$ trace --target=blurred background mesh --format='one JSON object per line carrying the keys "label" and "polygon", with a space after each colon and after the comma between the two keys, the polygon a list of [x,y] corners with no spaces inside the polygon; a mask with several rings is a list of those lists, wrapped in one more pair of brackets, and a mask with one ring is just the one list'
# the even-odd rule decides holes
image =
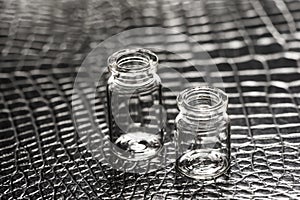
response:
{"label": "blurred background mesh", "polygon": [[[300,71],[299,67],[300,49],[300,2],[296,0],[280,0],[210,1],[206,0],[192,1],[167,0],[131,1],[70,0],[58,1],[26,0],[6,1],[1,0],[0,5],[0,170],[0,199],[7,199],[136,199],[168,199],[189,198],[204,199],[223,198],[244,199],[249,198],[284,197],[294,199],[300,199],[300,159],[299,155],[300,139]],[[78,140],[78,136],[72,118],[71,97],[76,71],[89,52],[96,47],[98,43],[117,33],[134,28],[156,26],[172,29],[185,34],[195,39],[206,49],[221,73],[225,89],[230,98],[228,111],[231,119],[232,155],[231,169],[228,174],[221,177],[208,185],[188,179],[176,174],[173,164],[159,171],[145,175],[129,174],[114,170],[108,165],[104,165],[93,157]],[[184,49],[184,42],[175,36],[170,42],[178,45],[174,50],[184,54],[189,49]],[[167,57],[169,63],[178,63],[175,57]]]}

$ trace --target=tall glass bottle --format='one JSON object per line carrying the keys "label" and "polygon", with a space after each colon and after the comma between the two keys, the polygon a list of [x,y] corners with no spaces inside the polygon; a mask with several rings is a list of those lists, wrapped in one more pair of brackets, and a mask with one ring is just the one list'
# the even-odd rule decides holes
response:
{"label": "tall glass bottle", "polygon": [[180,111],[176,119],[176,140],[178,156],[176,164],[178,171],[189,177],[202,180],[214,178],[225,172],[229,166],[230,162],[230,125],[228,116],[226,112],[227,111],[228,97],[222,90],[213,87],[206,86],[202,87],[188,88],[180,93],[177,99],[177,103]]}
{"label": "tall glass bottle", "polygon": [[161,93],[161,81],[159,77],[156,73],[158,61],[158,57],[151,51],[144,49],[125,49],[115,53],[109,57],[108,62],[109,70],[111,73],[107,86],[108,108],[109,127],[110,137],[112,144],[113,152],[122,158],[133,160],[143,160],[148,159],[156,155],[162,147],[163,143],[164,126],[163,111]]}

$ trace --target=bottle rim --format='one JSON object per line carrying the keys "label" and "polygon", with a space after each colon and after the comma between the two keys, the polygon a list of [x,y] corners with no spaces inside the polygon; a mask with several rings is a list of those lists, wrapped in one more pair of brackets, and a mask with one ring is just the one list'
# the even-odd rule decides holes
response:
{"label": "bottle rim", "polygon": [[[195,87],[191,87],[184,90],[180,92],[180,93],[177,97],[177,104],[180,111],[184,110],[189,111],[200,114],[203,113],[209,114],[210,113],[220,112],[224,112],[227,110],[228,100],[228,95],[222,90],[218,88],[210,86],[199,86]],[[209,101],[210,105],[207,105]]]}
{"label": "bottle rim", "polygon": [[144,72],[157,67],[158,62],[158,58],[156,54],[151,51],[147,49],[139,48],[135,48],[133,49],[123,49],[116,52],[109,57],[107,61],[109,70],[114,74],[122,73],[135,73]]}

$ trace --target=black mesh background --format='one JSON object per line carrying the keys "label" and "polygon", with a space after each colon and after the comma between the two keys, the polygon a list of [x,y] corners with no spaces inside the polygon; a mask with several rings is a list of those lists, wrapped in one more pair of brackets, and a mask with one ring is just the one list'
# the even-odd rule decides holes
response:
{"label": "black mesh background", "polygon": [[[125,0],[101,1],[67,0],[61,1],[27,0],[5,1],[1,0],[0,5],[0,170],[0,199],[7,199],[179,199],[200,199],[229,198],[236,199],[259,198],[281,198],[300,199],[300,160],[299,156],[300,136],[300,70],[299,66],[300,50],[300,2],[296,0],[286,0],[204,1],[185,1],[155,0],[145,1]],[[71,97],[76,71],[85,57],[98,43],[115,34],[127,29],[145,26],[159,26],[173,29],[193,37],[206,48],[221,72],[225,88],[230,98],[228,111],[231,119],[232,156],[230,172],[211,183],[207,184],[187,179],[175,173],[174,166],[146,175],[128,174],[116,171],[93,158],[90,153],[79,141],[71,114]],[[184,44],[176,35],[169,43]],[[168,62],[177,64],[176,58],[170,57]]]}

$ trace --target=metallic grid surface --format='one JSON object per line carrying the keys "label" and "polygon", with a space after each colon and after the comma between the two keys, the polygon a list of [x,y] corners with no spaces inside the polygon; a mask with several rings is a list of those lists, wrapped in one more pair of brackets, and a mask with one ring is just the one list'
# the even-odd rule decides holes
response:
{"label": "metallic grid surface", "polygon": [[[300,193],[300,105],[300,2],[296,0],[260,0],[231,1],[227,0],[209,1],[177,1],[163,0],[139,1],[129,0],[97,1],[71,0],[57,1],[27,0],[6,1],[1,0],[0,5],[0,199],[158,199],[248,199],[281,198],[300,199]],[[173,29],[193,37],[207,50],[221,73],[225,89],[230,98],[228,111],[231,119],[232,157],[231,169],[229,173],[207,184],[188,179],[177,174],[173,165],[146,175],[130,174],[115,170],[91,156],[91,154],[79,140],[72,118],[71,98],[76,71],[87,54],[101,41],[124,30],[144,26],[158,26]],[[182,66],[182,73],[187,74],[190,70],[175,57],[159,52],[159,58],[174,65]],[[174,45],[174,51],[183,54],[188,51],[185,42],[173,35],[168,44]],[[99,120],[104,117],[100,102],[96,102]],[[82,87],[82,95],[89,93],[88,89]]]}

